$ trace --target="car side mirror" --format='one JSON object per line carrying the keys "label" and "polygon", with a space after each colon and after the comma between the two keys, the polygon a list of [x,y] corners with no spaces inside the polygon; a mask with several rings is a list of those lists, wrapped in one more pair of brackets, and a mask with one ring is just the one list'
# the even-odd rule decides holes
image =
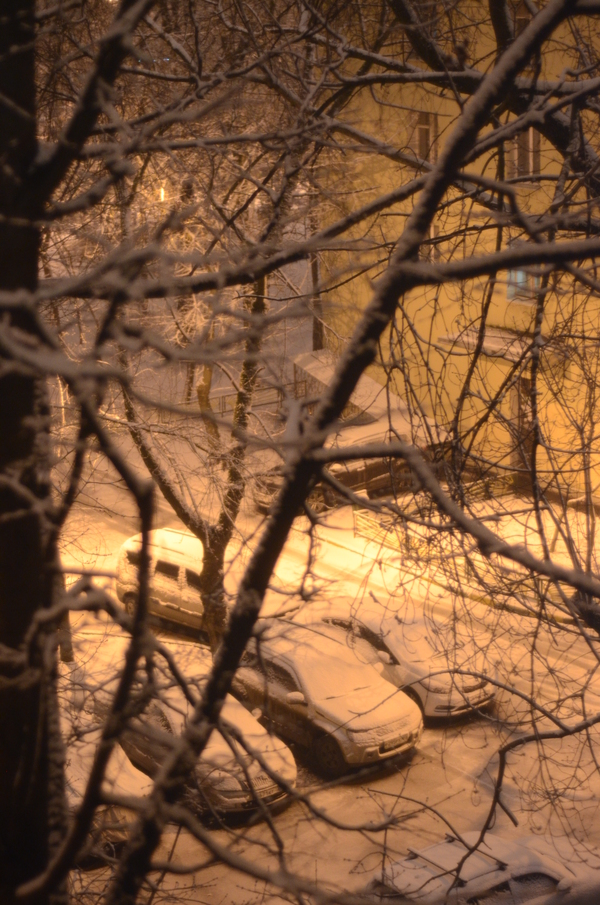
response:
{"label": "car side mirror", "polygon": [[251,715],[256,719],[258,720],[263,716],[262,711],[260,707],[256,707],[251,711]]}
{"label": "car side mirror", "polygon": [[286,698],[287,704],[306,704],[305,696],[302,692],[298,691],[292,691],[287,693]]}
{"label": "car side mirror", "polygon": [[572,887],[572,883],[571,879],[567,877],[563,877],[559,882],[557,887],[557,891],[562,893],[570,891]]}
{"label": "car side mirror", "polygon": [[387,665],[391,665],[393,661],[391,655],[386,651],[378,650],[378,657],[381,662]]}

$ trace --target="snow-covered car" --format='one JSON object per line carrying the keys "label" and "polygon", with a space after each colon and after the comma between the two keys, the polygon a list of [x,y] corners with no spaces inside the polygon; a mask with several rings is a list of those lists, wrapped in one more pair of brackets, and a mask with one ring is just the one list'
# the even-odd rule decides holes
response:
{"label": "snow-covered car", "polygon": [[[150,557],[150,588],[148,598],[148,613],[162,619],[197,630],[202,631],[204,609],[200,592],[200,574],[203,556],[203,545],[197,537],[186,531],[165,528],[151,530],[149,547]],[[142,535],[138,534],[127,539],[122,545],[118,553],[116,574],[116,592],[118,598],[129,612],[133,612],[138,592],[138,571],[140,563]]]}
{"label": "snow-covered car", "polygon": [[538,836],[508,838],[488,832],[483,842],[475,849],[480,833],[467,831],[460,839],[448,834],[444,841],[421,850],[410,850],[407,857],[387,866],[374,877],[368,890],[382,900],[405,905],[519,905],[576,905],[595,905],[600,899],[600,871],[569,859],[569,863],[562,859],[554,847]]}
{"label": "snow-covered car", "polygon": [[394,611],[372,604],[355,604],[350,601],[336,601],[303,607],[293,618],[301,624],[323,623],[337,626],[347,631],[349,636],[368,642],[370,653],[365,656],[380,672],[384,678],[414,698],[426,718],[454,717],[466,713],[479,711],[492,703],[495,696],[495,668],[488,663],[486,657],[487,637],[455,622],[447,626],[425,615],[423,611],[415,607]]}
{"label": "snow-covered car", "polygon": [[[82,802],[87,786],[96,751],[100,740],[101,730],[91,714],[82,706],[83,700],[81,694],[82,670],[75,664],[62,664],[59,686],[61,732],[65,746],[65,791],[69,813],[74,814]],[[136,809],[112,803],[101,803],[96,809],[90,834],[83,851],[79,853],[78,860],[79,866],[95,866],[98,860],[106,856],[114,856],[126,840],[130,828],[136,817]],[[118,743],[113,749],[106,768],[101,789],[103,795],[141,802],[150,793],[153,783],[146,775],[134,767]]]}
{"label": "snow-covered car", "polygon": [[[136,817],[136,809],[128,808],[121,805],[104,803],[96,809],[92,826],[85,848],[78,856],[79,866],[95,866],[96,860],[106,856],[114,856],[127,839],[129,831]],[[101,730],[96,726],[75,739],[68,740],[65,762],[65,789],[69,813],[74,814],[80,805],[86,788],[94,757],[100,738]],[[150,794],[153,783],[146,775],[134,767],[120,745],[116,745],[109,760],[102,785],[102,794],[141,801]]]}
{"label": "snow-covered car", "polygon": [[280,620],[270,620],[261,631],[259,643],[252,638],[244,654],[233,683],[234,692],[250,710],[260,709],[263,719],[281,736],[311,749],[315,761],[326,775],[339,775],[349,766],[371,764],[397,755],[414,747],[420,739],[423,726],[420,710],[412,700],[388,682],[369,664],[361,660],[347,642],[347,633],[330,626],[302,626]]}
{"label": "snow-covered car", "polygon": [[[244,811],[285,801],[296,782],[296,765],[291,751],[281,740],[268,734],[264,727],[232,696],[228,695],[223,706],[219,728],[213,731],[201,756],[196,762],[187,785],[186,796],[188,802],[197,812],[225,814]],[[121,744],[133,765],[152,777],[186,728],[193,707],[188,697],[198,697],[212,665],[210,652],[203,646],[192,643],[163,641],[163,645],[175,662],[187,685],[187,695],[174,678],[170,668],[157,655],[154,676],[156,694],[140,716],[130,721],[121,738]],[[108,683],[99,684],[97,671],[93,705],[96,718],[101,721],[106,715],[115,684],[113,664]]]}

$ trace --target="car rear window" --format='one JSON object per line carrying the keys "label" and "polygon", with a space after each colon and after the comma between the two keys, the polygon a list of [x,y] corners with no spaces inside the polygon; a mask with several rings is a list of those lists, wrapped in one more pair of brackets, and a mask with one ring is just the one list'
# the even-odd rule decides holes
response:
{"label": "car rear window", "polygon": [[282,667],[277,664],[271,663],[266,663],[266,673],[269,680],[280,685],[285,689],[289,691],[299,690],[297,684],[291,674]]}
{"label": "car rear window", "polygon": [[179,574],[179,566],[173,563],[160,560],[158,559],[155,572],[177,581]]}
{"label": "car rear window", "polygon": [[261,670],[261,667],[257,656],[252,652],[246,650],[242,655],[240,662],[241,666],[247,667],[252,669]]}
{"label": "car rear window", "polygon": [[201,582],[200,575],[196,572],[187,568],[185,571],[186,579],[188,586],[196,590],[201,591]]}
{"label": "car rear window", "polygon": [[512,878],[511,884],[514,894],[515,902],[520,903],[539,896],[548,895],[555,892],[558,881],[548,875],[537,872],[531,873]]}

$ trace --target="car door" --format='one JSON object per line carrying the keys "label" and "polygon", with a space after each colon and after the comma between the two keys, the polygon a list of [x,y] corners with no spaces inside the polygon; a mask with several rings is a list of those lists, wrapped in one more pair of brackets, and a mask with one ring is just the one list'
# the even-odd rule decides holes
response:
{"label": "car door", "polygon": [[151,602],[155,613],[176,619],[180,614],[181,591],[179,583],[180,571],[180,566],[165,559],[157,559],[152,583]]}
{"label": "car door", "polygon": [[526,905],[540,905],[552,901],[558,887],[558,881],[553,877],[544,873],[532,871],[513,876],[467,899],[467,905]]}
{"label": "car door", "polygon": [[402,688],[410,680],[408,672],[403,664],[399,662],[385,642],[384,638],[363,624],[357,623],[355,629],[359,637],[365,641],[373,648],[377,651],[379,661],[376,666],[381,675],[388,681],[397,687]]}
{"label": "car door", "polygon": [[204,609],[201,597],[201,582],[199,573],[192,569],[185,567],[182,571],[182,582],[181,603],[182,609],[191,613],[196,617],[201,618],[203,614]]}
{"label": "car door", "polygon": [[[299,682],[290,670],[278,662],[268,662],[266,666],[268,693],[268,699],[265,706],[265,715],[272,723],[277,733],[285,737],[304,745],[309,745],[312,740],[308,701],[304,696]],[[300,700],[301,694],[304,700]]]}
{"label": "car door", "polygon": [[265,709],[268,696],[267,678],[262,663],[254,652],[246,650],[243,654],[238,668],[232,682],[232,691],[249,711],[254,711],[258,708],[262,714]]}

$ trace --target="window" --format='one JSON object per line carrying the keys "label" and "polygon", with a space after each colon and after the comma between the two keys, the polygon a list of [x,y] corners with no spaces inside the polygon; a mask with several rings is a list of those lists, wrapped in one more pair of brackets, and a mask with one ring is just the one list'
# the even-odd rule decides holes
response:
{"label": "window", "polygon": [[360,625],[358,629],[359,636],[377,650],[383,651],[387,650],[381,636],[380,636],[363,625]]}
{"label": "window", "polygon": [[531,300],[540,287],[540,277],[523,270],[517,269],[508,270],[506,295],[507,293],[507,299],[527,299]]}
{"label": "window", "polygon": [[468,899],[468,905],[514,905],[514,898],[508,882],[504,882],[480,894]]}
{"label": "window", "polygon": [[534,438],[532,404],[531,400],[532,392],[532,381],[530,377],[519,376],[515,384],[512,403],[513,439],[514,446],[511,455],[513,467],[520,471],[524,468],[529,469],[531,465]]}
{"label": "window", "polygon": [[519,134],[517,141],[517,159],[516,163],[517,175],[523,176],[530,175],[536,175],[540,173],[540,133],[532,127]]}
{"label": "window", "polygon": [[178,581],[179,573],[179,566],[169,562],[158,560],[156,566],[156,573],[166,577],[175,581]]}
{"label": "window", "polygon": [[185,570],[186,581],[188,586],[196,590],[201,591],[201,582],[200,575],[194,571],[189,569]]}
{"label": "window", "polygon": [[541,150],[540,133],[532,127],[523,130],[509,145],[507,157],[507,178],[525,177],[539,175],[541,171]]}
{"label": "window", "polygon": [[526,272],[522,270],[508,270],[507,293],[507,298],[511,299],[530,294],[528,293],[528,276]]}
{"label": "window", "polygon": [[433,114],[428,112],[420,112],[417,116],[415,131],[413,138],[413,149],[421,160],[434,163],[437,158],[437,141],[438,129],[437,114]]}
{"label": "window", "polygon": [[558,885],[558,881],[547,875],[540,873],[531,873],[512,878],[510,884],[514,894],[514,899],[516,903],[523,903],[533,898],[544,895],[549,895],[555,892]]}
{"label": "window", "polygon": [[514,17],[514,27],[515,37],[519,36],[529,24],[532,18],[527,6],[524,2],[519,2],[515,10]]}
{"label": "window", "polygon": [[438,240],[439,232],[439,228],[437,224],[431,223],[429,230],[429,239],[424,240],[419,249],[419,259],[424,261],[435,262],[440,261],[440,248]]}
{"label": "window", "polygon": [[298,690],[297,684],[290,673],[282,667],[273,663],[268,663],[266,666],[266,672],[268,680],[279,685],[288,691],[293,691]]}
{"label": "window", "polygon": [[340,627],[346,630],[352,630],[352,622],[348,620],[341,618],[333,618],[328,620],[331,624],[335,626]]}
{"label": "window", "polygon": [[246,650],[242,655],[240,662],[241,666],[261,671],[261,667],[258,658],[255,653]]}
{"label": "window", "polygon": [[128,550],[126,554],[128,562],[133,565],[137,567],[141,566],[141,551],[137,550],[138,551]]}

